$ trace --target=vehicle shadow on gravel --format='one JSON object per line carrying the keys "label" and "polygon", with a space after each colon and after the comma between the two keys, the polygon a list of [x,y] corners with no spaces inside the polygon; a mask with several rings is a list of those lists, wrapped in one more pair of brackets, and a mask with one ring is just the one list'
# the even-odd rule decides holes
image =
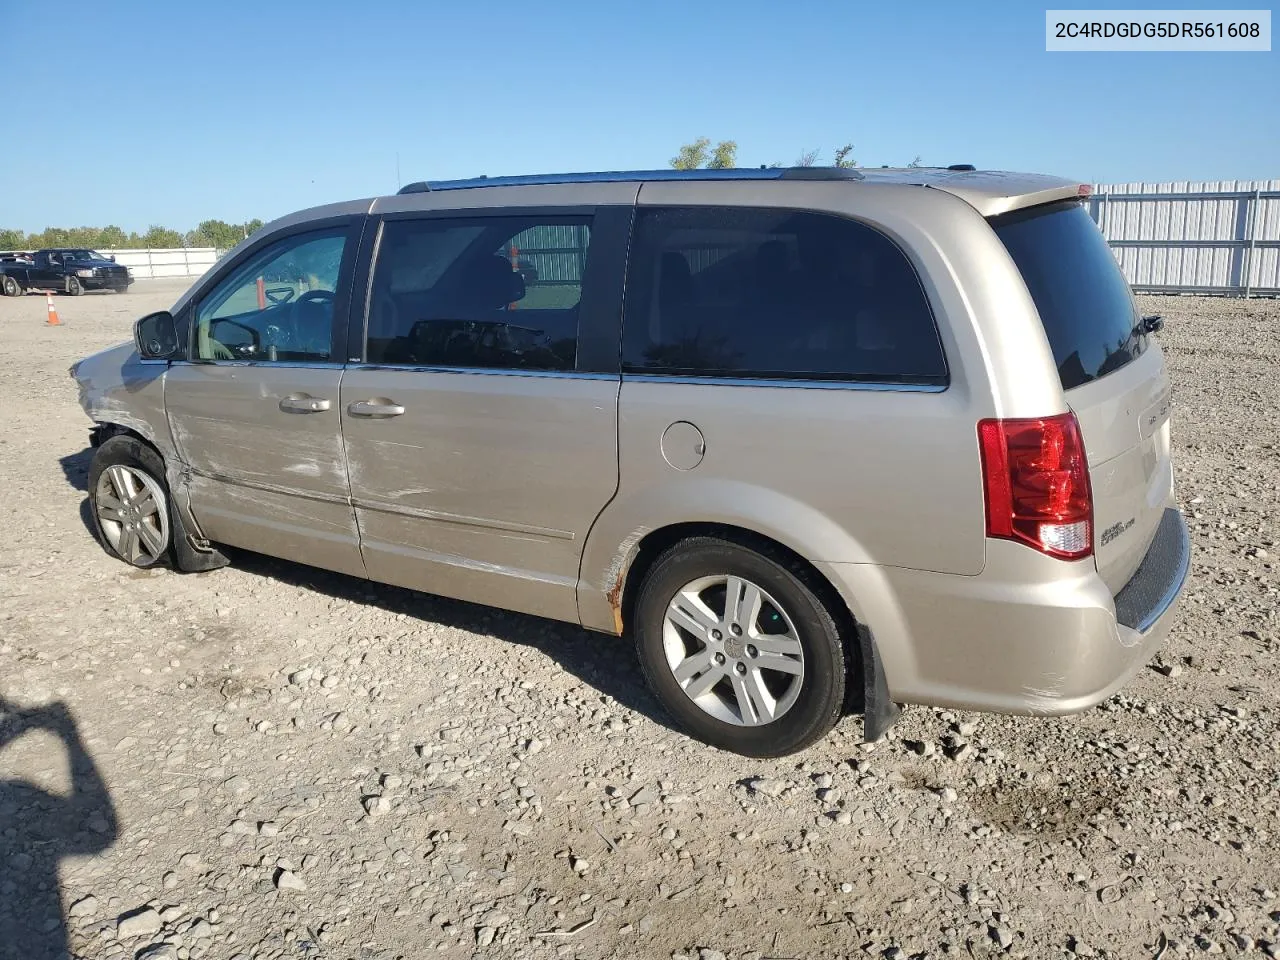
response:
{"label": "vehicle shadow on gravel", "polygon": [[66,922],[63,915],[58,878],[59,861],[66,857],[100,853],[114,844],[118,834],[116,813],[102,776],[86,749],[70,711],[63,702],[22,710],[0,698],[0,753],[24,733],[41,731],[59,738],[66,752],[71,785],[69,794],[59,795],[21,779],[0,779],[0,953],[29,960],[65,960],[70,954]]}
{"label": "vehicle shadow on gravel", "polygon": [[391,613],[484,635],[537,649],[587,684],[627,708],[667,728],[677,729],[647,689],[632,645],[625,640],[596,633],[568,624],[386,585],[237,549],[225,551],[236,569],[361,605],[373,605]]}
{"label": "vehicle shadow on gravel", "polygon": [[88,472],[94,453],[93,448],[87,447],[77,453],[64,456],[59,459],[59,463],[64,473],[65,478],[70,486],[82,492],[87,492],[88,486]]}

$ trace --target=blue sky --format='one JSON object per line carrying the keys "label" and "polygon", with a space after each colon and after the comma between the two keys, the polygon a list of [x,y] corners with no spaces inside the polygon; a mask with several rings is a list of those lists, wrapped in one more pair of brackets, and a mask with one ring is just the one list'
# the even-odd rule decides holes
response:
{"label": "blue sky", "polygon": [[397,153],[402,181],[565,170],[663,167],[681,144],[700,135],[738,141],[741,165],[792,161],[803,151],[854,142],[856,159],[865,165],[970,162],[985,167],[1055,173],[1096,182],[1280,177],[1280,53],[1045,53],[1044,5],[1029,3],[649,0],[409,2],[303,0],[61,1],[51,4],[2,0],[6,105],[0,151],[0,225],[25,229],[111,223],[139,231],[154,222],[186,230],[202,219],[271,218],[302,206],[395,191]]}

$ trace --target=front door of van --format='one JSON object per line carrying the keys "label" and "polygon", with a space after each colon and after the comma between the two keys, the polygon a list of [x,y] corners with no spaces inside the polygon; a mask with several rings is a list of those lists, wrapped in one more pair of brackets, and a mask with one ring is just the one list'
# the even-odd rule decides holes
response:
{"label": "front door of van", "polygon": [[384,220],[373,271],[364,364],[349,367],[342,384],[341,406],[354,501],[367,573],[372,579],[563,620],[577,621],[576,589],[585,534],[617,488],[617,335],[629,206],[564,212],[506,210]]}
{"label": "front door of van", "polygon": [[190,360],[173,364],[166,378],[166,408],[175,442],[190,479],[191,510],[207,539],[358,576],[364,576],[342,447],[339,395],[352,269],[363,218],[350,218],[272,241],[247,255],[192,308]]}

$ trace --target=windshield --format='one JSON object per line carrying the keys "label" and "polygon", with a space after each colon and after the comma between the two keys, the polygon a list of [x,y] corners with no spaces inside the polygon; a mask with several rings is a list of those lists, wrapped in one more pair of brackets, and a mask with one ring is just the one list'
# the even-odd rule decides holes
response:
{"label": "windshield", "polygon": [[1068,201],[1029,209],[994,218],[990,222],[1019,269],[1040,315],[1065,390],[1107,375],[1139,357],[1146,347],[1146,337],[1141,333],[1137,308],[1130,287],[1100,231],[1080,202]]}
{"label": "windshield", "polygon": [[109,260],[109,257],[101,253],[85,249],[77,249],[62,252],[62,259],[69,261]]}

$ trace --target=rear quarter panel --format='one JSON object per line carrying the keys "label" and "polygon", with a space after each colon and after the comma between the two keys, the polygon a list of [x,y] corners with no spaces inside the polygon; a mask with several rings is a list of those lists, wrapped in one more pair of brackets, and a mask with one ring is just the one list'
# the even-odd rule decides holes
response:
{"label": "rear quarter panel", "polygon": [[[962,199],[925,187],[811,182],[772,184],[767,191],[749,183],[646,183],[639,204],[772,206],[825,212],[861,220],[892,238],[912,261],[934,312],[950,371],[950,385],[941,393],[684,383],[623,377],[619,412],[620,488],[592,531],[584,554],[579,603],[585,625],[598,629],[617,630],[609,595],[625,576],[638,544],[651,531],[683,521],[720,522],[766,534],[814,562],[879,565],[970,576],[982,572],[986,555],[985,522],[976,426],[983,417],[1043,416],[1066,411],[1052,357],[1030,297],[1008,254],[982,217]],[[705,458],[693,470],[677,471],[666,462],[659,443],[664,430],[678,419],[695,423],[705,436]]]}

